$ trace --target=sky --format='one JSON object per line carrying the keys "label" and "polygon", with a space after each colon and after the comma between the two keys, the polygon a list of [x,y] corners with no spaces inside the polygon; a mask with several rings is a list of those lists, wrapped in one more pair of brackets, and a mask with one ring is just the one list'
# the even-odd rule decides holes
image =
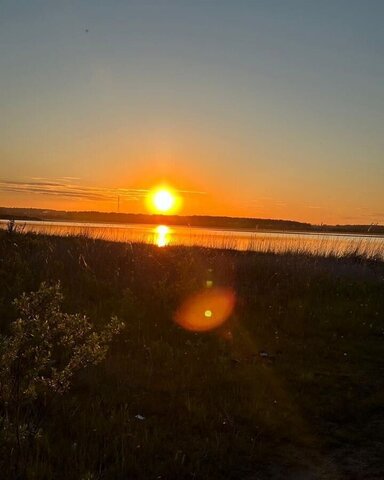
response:
{"label": "sky", "polygon": [[120,212],[146,212],[145,197],[150,188],[164,182],[179,191],[184,200],[182,213],[289,219],[317,223],[384,223],[384,2],[380,0],[151,0],[84,0],[80,1],[0,0],[0,206],[115,211],[120,196]]}

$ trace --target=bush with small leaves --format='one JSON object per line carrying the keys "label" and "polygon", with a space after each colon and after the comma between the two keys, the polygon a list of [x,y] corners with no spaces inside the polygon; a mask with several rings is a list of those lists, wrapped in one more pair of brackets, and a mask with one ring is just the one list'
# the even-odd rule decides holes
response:
{"label": "bush with small leaves", "polygon": [[124,328],[124,324],[114,316],[102,331],[96,331],[86,316],[78,314],[69,314],[61,311],[62,295],[59,282],[53,286],[42,283],[38,291],[23,295],[14,302],[19,313],[19,318],[12,323],[9,336],[0,335],[0,408],[4,434],[6,430],[12,431],[19,447],[23,425],[28,425],[28,414],[31,410],[31,405],[40,397],[46,398],[51,395],[62,394],[70,388],[74,374],[88,366],[100,363],[105,357],[113,337]]}

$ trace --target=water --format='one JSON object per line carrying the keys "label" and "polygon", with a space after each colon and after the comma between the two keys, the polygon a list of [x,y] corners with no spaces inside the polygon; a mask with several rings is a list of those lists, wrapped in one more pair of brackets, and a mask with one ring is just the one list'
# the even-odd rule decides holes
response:
{"label": "water", "polygon": [[[192,245],[205,247],[226,248],[241,250],[285,252],[291,251],[323,255],[334,254],[339,256],[354,252],[358,253],[367,257],[380,257],[384,259],[384,236],[338,234],[275,232],[215,229],[178,226],[154,225],[124,224],[86,223],[44,221],[40,222],[26,221],[16,221],[17,228],[25,232],[33,232],[43,234],[67,236],[72,235],[84,235],[95,238],[121,242],[141,242],[154,244],[161,248],[170,245]],[[0,228],[6,228],[7,222],[0,220]]]}

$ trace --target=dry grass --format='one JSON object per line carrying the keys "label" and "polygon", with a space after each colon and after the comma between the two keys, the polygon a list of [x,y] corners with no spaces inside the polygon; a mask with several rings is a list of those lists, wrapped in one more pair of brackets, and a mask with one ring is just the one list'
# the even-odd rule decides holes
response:
{"label": "dry grass", "polygon": [[[362,256],[366,258],[379,258],[384,259],[384,237],[376,236],[342,235],[311,234],[301,233],[283,233],[263,232],[259,233],[239,232],[182,227],[171,227],[169,232],[166,236],[166,243],[175,246],[195,246],[272,253],[290,253],[340,257],[355,255]],[[131,226],[118,225],[90,226],[79,224],[53,223],[49,224],[41,223],[26,223],[20,222],[17,227],[20,231],[39,233],[44,235],[75,236],[87,237],[95,239],[126,243],[141,243],[158,244],[159,238],[154,226],[145,226],[141,225]],[[6,223],[0,223],[0,227],[6,228]]]}

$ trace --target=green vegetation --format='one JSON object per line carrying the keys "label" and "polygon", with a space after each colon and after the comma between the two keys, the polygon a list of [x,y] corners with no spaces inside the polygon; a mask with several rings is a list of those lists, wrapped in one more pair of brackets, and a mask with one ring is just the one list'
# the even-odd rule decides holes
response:
{"label": "green vegetation", "polygon": [[[17,233],[13,231],[0,231],[0,303],[2,368],[0,378],[0,470],[2,478],[61,479],[383,479],[384,437],[384,262],[352,255],[342,258],[181,247],[158,248],[150,245],[116,243],[82,237],[59,237]],[[233,288],[237,299],[235,311],[226,324],[212,332],[203,334],[184,331],[172,321],[177,307],[192,294],[206,288],[207,279],[215,285]],[[8,393],[17,378],[24,396],[16,402]],[[21,372],[16,367],[22,351],[26,360]]]}

